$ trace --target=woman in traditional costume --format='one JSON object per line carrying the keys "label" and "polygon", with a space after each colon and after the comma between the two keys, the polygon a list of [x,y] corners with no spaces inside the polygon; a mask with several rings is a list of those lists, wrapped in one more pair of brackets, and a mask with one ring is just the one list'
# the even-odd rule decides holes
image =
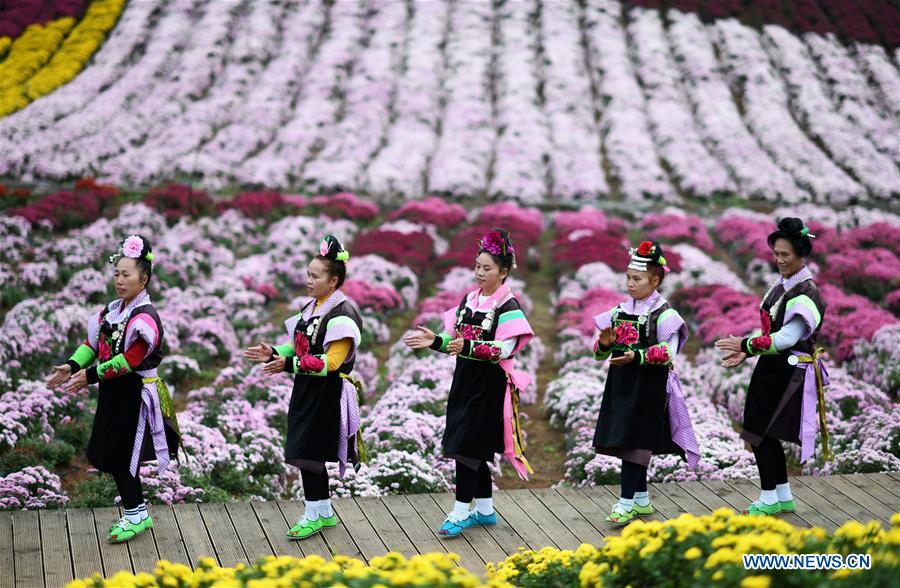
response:
{"label": "woman in traditional costume", "polygon": [[[458,356],[447,405],[446,426],[442,441],[444,456],[456,461],[456,503],[437,533],[443,537],[455,536],[469,526],[497,524],[492,501],[492,479],[488,465],[498,453],[508,460],[520,476],[526,479],[533,472],[524,456],[518,418],[518,396],[531,382],[530,376],[514,368],[514,357],[533,338],[533,332],[516,297],[504,282],[515,265],[515,251],[508,233],[502,229],[492,229],[479,242],[475,262],[475,279],[478,286],[463,297],[459,305],[443,314],[444,331],[437,334],[422,326],[403,340],[412,349],[428,348]],[[468,507],[474,498],[476,506],[471,512]]]}
{"label": "woman in traditional costume", "polygon": [[130,235],[121,242],[119,250],[109,260],[114,266],[115,291],[120,296],[88,319],[87,338],[66,363],[56,367],[47,384],[54,387],[66,383],[69,392],[76,392],[90,384],[99,383],[99,392],[93,427],[87,450],[88,461],[99,471],[111,474],[119,491],[125,515],[109,528],[106,540],[115,543],[127,541],[154,525],[143,498],[139,469],[140,462],[156,460],[161,475],[176,454],[180,438],[171,400],[165,385],[158,376],[157,369],[163,358],[163,326],[146,289],[152,275],[152,249],[147,239],[139,235]]}
{"label": "woman in traditional costume", "polygon": [[304,539],[338,523],[332,508],[326,463],[338,463],[341,476],[347,465],[365,461],[359,425],[359,381],[350,376],[361,337],[362,321],[358,308],[340,290],[346,277],[349,253],[338,238],[329,234],[320,242],[319,253],[307,266],[307,294],[312,298],[299,313],[284,321],[291,343],[271,345],[261,342],[245,351],[245,356],[253,361],[264,363],[263,372],[270,375],[285,372],[295,375],[287,419],[286,462],[300,468],[306,511],[286,535],[292,539]]}
{"label": "woman in traditional costume", "polygon": [[661,247],[656,241],[642,241],[638,248],[630,250],[631,259],[626,272],[629,299],[595,318],[595,323],[600,332],[594,347],[594,357],[599,360],[610,360],[610,365],[593,442],[596,452],[622,459],[620,498],[605,520],[623,526],[637,516],[653,513],[647,486],[647,469],[652,455],[676,454],[686,457],[690,467],[694,468],[699,460],[699,450],[673,361],[688,339],[686,323],[658,291],[669,270]]}
{"label": "woman in traditional costume", "polygon": [[752,446],[760,475],[761,491],[759,498],[743,512],[754,516],[769,515],[796,510],[787,475],[787,466],[782,441],[801,445],[801,463],[813,456],[818,428],[822,431],[823,453],[826,460],[830,458],[824,412],[824,386],[829,384],[821,356],[825,351],[815,345],[827,306],[806,265],[812,249],[811,234],[800,218],[783,218],[767,239],[780,277],[770,287],[764,296],[760,308],[761,330],[748,338],[731,336],[716,342],[716,347],[728,353],[723,358],[724,367],[735,367],[752,355],[760,356],[751,378],[746,399],[741,437]]}

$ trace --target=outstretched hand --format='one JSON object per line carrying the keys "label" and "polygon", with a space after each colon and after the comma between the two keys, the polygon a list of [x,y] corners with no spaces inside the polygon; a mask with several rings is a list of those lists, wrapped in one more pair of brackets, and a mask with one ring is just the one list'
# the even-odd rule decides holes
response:
{"label": "outstretched hand", "polygon": [[412,349],[421,349],[430,347],[433,343],[436,337],[435,333],[426,327],[420,325],[416,327],[417,331],[409,334],[404,337],[403,341],[406,346]]}
{"label": "outstretched hand", "polygon": [[54,370],[53,374],[47,378],[46,382],[51,388],[55,388],[68,381],[72,375],[71,366],[67,364],[56,366],[52,369]]}
{"label": "outstretched hand", "polygon": [[273,348],[269,345],[261,341],[258,345],[249,347],[244,352],[244,357],[252,361],[261,363],[269,361],[273,353]]}

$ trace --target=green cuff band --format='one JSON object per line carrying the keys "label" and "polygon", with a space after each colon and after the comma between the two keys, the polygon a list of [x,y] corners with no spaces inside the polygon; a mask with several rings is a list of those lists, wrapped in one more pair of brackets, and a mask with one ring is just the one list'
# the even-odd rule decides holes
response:
{"label": "green cuff band", "polygon": [[120,354],[115,356],[108,361],[101,364],[97,367],[97,373],[99,380],[106,380],[125,375],[132,372],[131,368],[128,364],[123,354]]}
{"label": "green cuff band", "polygon": [[273,347],[277,355],[284,357],[290,357],[294,356],[294,346],[289,343],[285,343]]}
{"label": "green cuff band", "polygon": [[69,359],[74,361],[83,369],[92,364],[96,358],[96,354],[92,348],[85,344],[81,344]]}

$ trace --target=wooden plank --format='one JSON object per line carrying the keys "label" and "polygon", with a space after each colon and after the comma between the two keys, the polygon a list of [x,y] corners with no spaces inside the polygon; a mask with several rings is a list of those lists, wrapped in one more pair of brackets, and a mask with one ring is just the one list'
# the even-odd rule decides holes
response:
{"label": "wooden plank", "polygon": [[396,551],[408,559],[418,553],[415,546],[384,504],[380,498],[354,498],[356,504],[389,551]]}
{"label": "wooden plank", "polygon": [[274,550],[269,543],[263,530],[250,503],[241,501],[225,503],[226,509],[237,532],[241,544],[251,564],[261,558],[274,554]]}
{"label": "wooden plank", "polygon": [[159,557],[173,563],[180,563],[188,566],[192,563],[188,557],[184,542],[172,506],[168,505],[156,505],[152,507],[153,526],[153,533]]}
{"label": "wooden plank", "polygon": [[0,588],[13,588],[15,585],[15,578],[13,536],[12,511],[0,511]]}
{"label": "wooden plank", "polygon": [[741,513],[743,508],[747,507],[747,497],[743,494],[734,488],[724,480],[707,480],[702,482],[711,492],[715,493],[718,498],[726,503],[729,508],[737,513]]}
{"label": "wooden plank", "polygon": [[389,495],[382,498],[382,502],[399,525],[405,530],[406,534],[419,553],[438,552],[446,552],[444,543],[436,537],[434,533],[425,523],[404,495]]}
{"label": "wooden plank", "polygon": [[436,533],[446,516],[441,503],[452,502],[452,494],[419,494],[406,496],[412,507],[419,515],[425,526],[431,529],[436,539],[442,542],[448,553],[459,555],[459,565],[472,571],[484,569],[485,561],[477,554],[464,535],[443,538]]}
{"label": "wooden plank", "polygon": [[494,494],[494,504],[495,508],[526,543],[530,549],[538,550],[546,546],[557,546],[549,535],[521,508],[516,499],[503,490]]}
{"label": "wooden plank", "polygon": [[69,540],[71,547],[75,578],[87,578],[95,574],[103,572],[99,548],[99,543],[92,509],[85,508],[67,510],[66,515],[68,524]]}
{"label": "wooden plank", "polygon": [[[848,480],[843,476],[839,475],[832,476],[823,476],[821,479],[848,497],[862,508],[867,511],[867,518],[863,519],[857,519],[861,522],[866,522],[871,519],[876,518],[880,519],[884,524],[890,525],[890,520],[895,510],[890,508],[878,499],[871,496],[861,487]],[[867,488],[873,485],[870,481],[866,481]]]}
{"label": "wooden plank", "polygon": [[871,514],[863,507],[831,485],[824,481],[821,477],[810,476],[803,477],[801,483],[813,493],[816,493],[833,506],[825,507],[830,519],[838,518],[839,527],[850,518],[864,522],[872,518]]}
{"label": "wooden plank", "polygon": [[720,508],[731,508],[732,506],[717,494],[698,481],[686,481],[678,484],[680,488],[686,491],[700,502],[712,512]]}
{"label": "wooden plank", "polygon": [[16,584],[20,586],[39,587],[44,586],[44,578],[41,551],[41,530],[38,510],[14,512],[12,521],[13,529],[13,544],[16,578]]}
{"label": "wooden plank", "polygon": [[553,515],[557,518],[561,525],[574,536],[578,545],[585,543],[596,545],[603,541],[603,535],[566,500],[553,488],[531,489],[536,499]]}
{"label": "wooden plank", "polygon": [[602,544],[604,538],[611,533],[610,527],[604,520],[607,513],[589,496],[583,490],[570,487],[557,487],[556,492],[574,508],[578,511],[581,516],[590,523],[600,537],[600,539],[594,545]]}
{"label": "wooden plank", "polygon": [[[119,507],[94,508],[94,520],[95,528],[99,541],[100,553],[105,576],[110,577],[120,571],[133,571],[128,545],[124,543],[110,543],[105,539],[110,527],[122,517]],[[142,541],[148,541],[153,542],[152,538],[146,533],[132,539],[133,542]]]}
{"label": "wooden plank", "polygon": [[199,510],[215,549],[217,559],[222,567],[233,567],[239,563],[248,563],[248,558],[242,547],[236,531],[231,521],[224,503],[205,503],[199,505]]}
{"label": "wooden plank", "polygon": [[[835,531],[846,519],[846,514],[837,509],[817,492],[812,490],[803,484],[801,477],[790,478],[792,495],[798,503],[798,509],[801,503],[806,505],[801,516],[812,524],[815,520],[815,524],[829,531]],[[835,512],[841,513],[836,516]]]}
{"label": "wooden plank", "polygon": [[258,519],[264,533],[275,554],[281,556],[303,557],[303,554],[298,541],[289,539],[285,536],[288,528],[287,521],[276,501],[253,501],[251,505]]}
{"label": "wooden plank", "polygon": [[885,472],[885,475],[889,477],[898,482],[900,482],[900,472]]}
{"label": "wooden plank", "polygon": [[47,585],[52,587],[63,586],[74,579],[74,573],[69,545],[65,511],[61,509],[39,511],[41,547],[45,580]]}
{"label": "wooden plank", "polygon": [[684,512],[687,512],[696,516],[709,513],[712,511],[701,503],[685,490],[679,487],[678,483],[655,483],[648,484],[648,488],[652,493],[655,489],[655,494],[663,494],[666,496]]}
{"label": "wooden plank", "polygon": [[850,483],[856,486],[866,493],[873,499],[883,504],[893,513],[900,512],[900,496],[890,489],[893,485],[897,492],[900,492],[900,484],[893,484],[890,478],[876,474],[851,474],[842,477]]}
{"label": "wooden plank", "polygon": [[[329,548],[325,535],[338,528],[333,529],[328,529],[301,540],[291,540],[297,543],[304,556],[317,555],[326,559],[330,559],[332,551]],[[284,530],[285,533],[299,520],[305,510],[305,504],[300,501],[279,501],[279,505],[284,515],[287,520],[287,524]]]}
{"label": "wooden plank", "polygon": [[384,555],[388,550],[355,501],[351,499],[333,501],[333,508],[355,541],[364,559],[368,562],[372,557]]}
{"label": "wooden plank", "polygon": [[[886,473],[870,473],[864,475],[866,476],[878,484],[888,492],[892,494],[896,497],[900,497],[900,481],[893,478]],[[895,511],[900,512],[900,507],[895,507]]]}
{"label": "wooden plank", "polygon": [[160,558],[156,543],[156,535],[158,531],[156,527],[156,520],[154,517],[154,527],[144,532],[141,536],[126,543],[129,553],[133,570],[137,573],[141,572],[152,573],[156,566]]}
{"label": "wooden plank", "polygon": [[535,495],[528,490],[507,490],[511,498],[528,514],[532,521],[547,533],[553,542],[561,549],[576,549],[581,543],[574,533],[563,524],[552,511],[545,506]]}
{"label": "wooden plank", "polygon": [[[752,482],[746,479],[730,479],[726,482],[733,487],[737,491],[742,494],[747,498],[747,502],[741,509],[749,507],[751,503],[759,498],[760,489],[756,482]],[[797,513],[782,513],[777,516],[797,527],[808,527],[811,525]]]}
{"label": "wooden plank", "polygon": [[216,552],[211,541],[197,504],[174,504],[173,509],[179,529],[180,529],[189,561],[195,570],[199,559],[207,557],[216,559]]}

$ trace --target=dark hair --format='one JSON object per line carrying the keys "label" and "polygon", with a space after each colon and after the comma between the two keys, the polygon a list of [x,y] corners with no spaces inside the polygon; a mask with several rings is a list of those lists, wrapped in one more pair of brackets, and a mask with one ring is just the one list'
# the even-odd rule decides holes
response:
{"label": "dark hair", "polygon": [[[133,235],[140,238],[143,243],[143,248],[138,258],[127,258],[133,259],[140,274],[147,277],[147,283],[148,285],[152,277],[152,247],[148,239],[142,235]],[[117,253],[110,257],[110,261],[114,266],[122,259],[127,257],[121,253],[123,244],[128,237],[124,237],[119,244],[119,249]],[[147,259],[148,254],[151,259]]]}
{"label": "dark hair", "polygon": [[794,217],[784,217],[778,222],[777,229],[768,236],[767,241],[769,247],[773,248],[777,239],[784,239],[790,243],[795,253],[800,257],[805,258],[809,256],[812,250],[812,242],[808,235],[809,230],[805,226],[801,219]]}
{"label": "dark hair", "polygon": [[331,234],[327,234],[323,239],[323,243],[327,244],[328,249],[326,254],[319,254],[314,258],[323,262],[326,267],[326,271],[330,276],[338,278],[337,289],[342,286],[346,278],[347,270],[345,260],[349,255],[339,238]]}
{"label": "dark hair", "polygon": [[[494,228],[489,232],[479,242],[478,250],[476,256],[484,252],[488,253],[497,265],[502,269],[512,270],[515,265],[515,249],[512,243],[509,232],[501,228]],[[483,244],[486,238],[493,236],[495,239],[498,234],[506,254],[496,254],[486,249]]]}
{"label": "dark hair", "polygon": [[642,244],[648,241],[653,245],[653,252],[645,256],[641,256],[650,260],[647,264],[647,271],[650,276],[655,276],[659,278],[659,282],[657,287],[661,286],[665,280],[666,272],[660,262],[660,259],[665,257],[664,251],[660,243],[654,240],[643,240]]}
{"label": "dark hair", "polygon": [[322,261],[329,276],[338,278],[336,288],[340,288],[343,284],[346,278],[347,271],[345,262],[334,260],[322,255],[317,255],[314,259]]}
{"label": "dark hair", "polygon": [[647,271],[650,276],[655,276],[659,278],[659,282],[657,286],[658,287],[662,285],[665,279],[666,273],[662,266],[655,262],[647,263]]}

